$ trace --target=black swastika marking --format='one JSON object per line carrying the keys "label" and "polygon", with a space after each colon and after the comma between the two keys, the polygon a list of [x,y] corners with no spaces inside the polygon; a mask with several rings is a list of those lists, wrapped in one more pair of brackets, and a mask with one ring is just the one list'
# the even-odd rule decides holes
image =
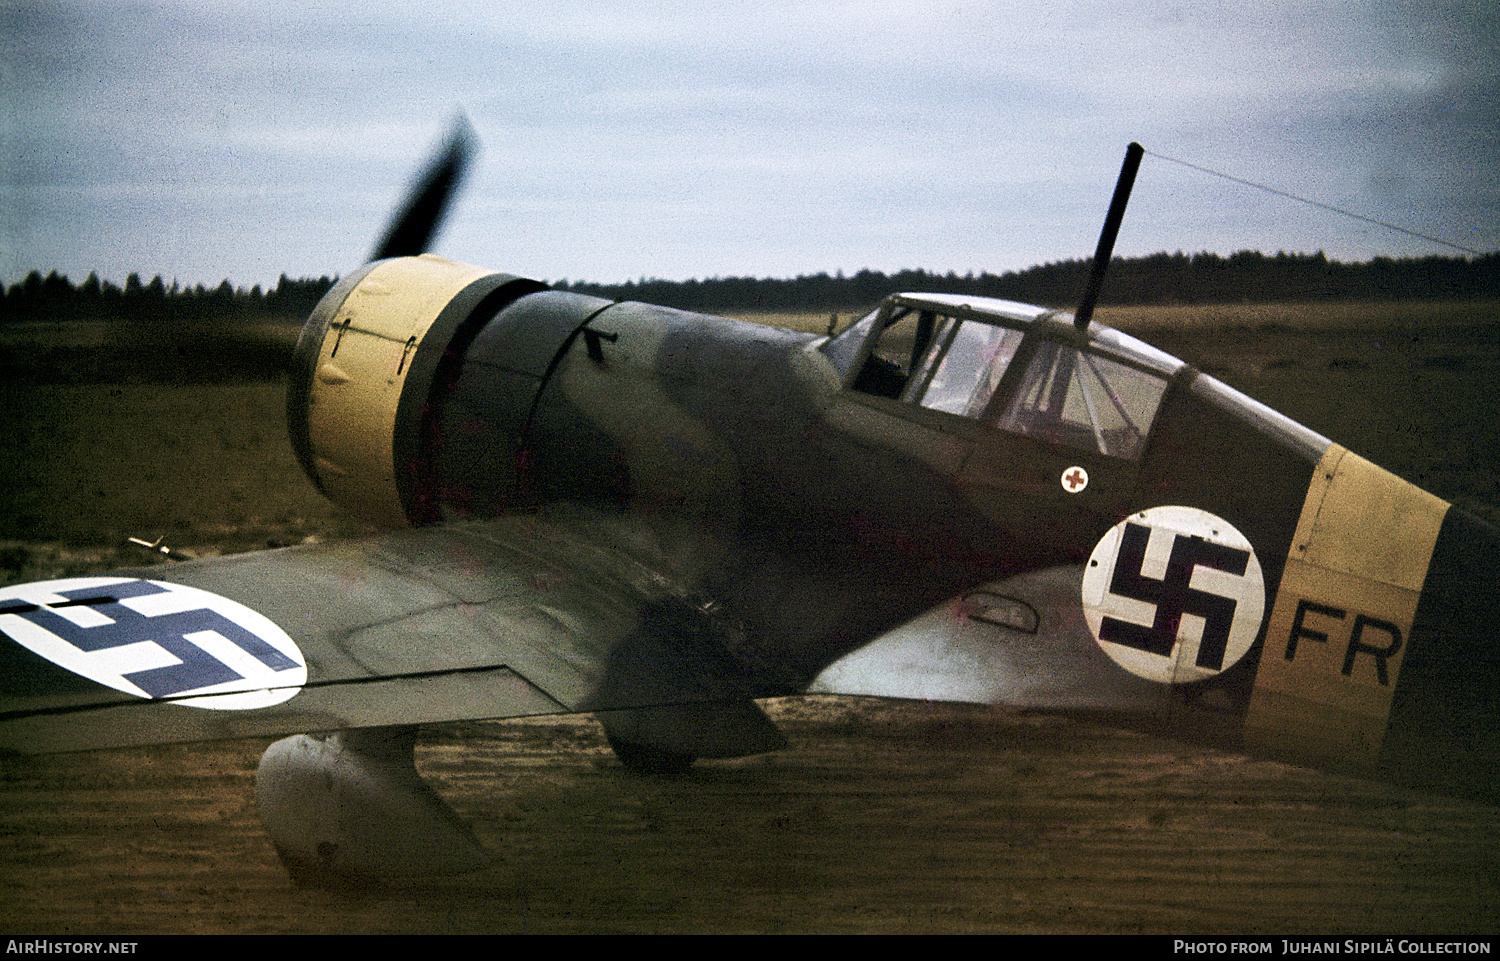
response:
{"label": "black swastika marking", "polygon": [[1112,594],[1156,605],[1156,614],[1152,626],[1146,627],[1107,616],[1103,617],[1098,635],[1101,641],[1108,641],[1169,658],[1177,639],[1182,614],[1197,615],[1205,620],[1195,666],[1215,671],[1222,670],[1230,631],[1237,604],[1235,599],[1192,588],[1190,583],[1195,567],[1206,567],[1236,575],[1245,575],[1251,552],[1219,544],[1194,536],[1175,535],[1164,577],[1159,580],[1142,574],[1151,527],[1128,522],[1123,532],[1109,589]]}

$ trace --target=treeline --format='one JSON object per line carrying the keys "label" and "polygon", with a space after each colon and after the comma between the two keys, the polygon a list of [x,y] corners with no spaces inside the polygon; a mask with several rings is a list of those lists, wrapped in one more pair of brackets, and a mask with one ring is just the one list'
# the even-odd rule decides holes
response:
{"label": "treeline", "polygon": [[[1363,300],[1432,300],[1500,297],[1500,252],[1474,257],[1377,258],[1364,263],[1342,263],[1323,255],[1244,251],[1230,255],[1169,253],[1113,260],[1099,302],[1118,305]],[[988,296],[1058,307],[1076,304],[1089,270],[1089,261],[1081,259],[1051,263],[1002,274],[945,274],[909,269],[891,274],[865,269],[852,275],[819,273],[788,279],[736,277],[681,281],[642,279],[621,284],[557,281],[552,287],[617,300],[636,300],[703,312],[837,310],[872,304],[894,291],[914,291]],[[55,272],[44,277],[35,270],[21,282],[0,291],[0,322],[33,319],[225,320],[305,317],[335,280],[329,277],[292,279],[283,275],[272,290],[234,288],[227,279],[216,288],[168,286],[159,275],[146,283],[133,273],[122,288],[91,275],[77,286]]]}
{"label": "treeline", "polygon": [[21,282],[0,291],[0,322],[19,320],[119,320],[153,322],[160,320],[222,322],[228,320],[261,320],[271,318],[305,318],[335,281],[331,277],[292,279],[282,274],[276,287],[264,291],[258,284],[249,289],[234,288],[227,279],[212,289],[199,285],[184,287],[175,282],[168,286],[160,275],[143,284],[139,275],[132,272],[122,288],[93,274],[77,286],[55,271],[44,277],[34,270]]}
{"label": "treeline", "polygon": [[[1500,252],[1475,257],[1376,258],[1364,263],[1342,263],[1322,254],[1267,254],[1244,250],[1234,255],[1162,253],[1136,258],[1114,258],[1101,291],[1100,303],[1120,305],[1361,300],[1431,300],[1500,297]],[[1074,306],[1089,274],[1090,261],[1081,259],[1044,264],[1016,272],[957,275],[907,269],[893,274],[864,270],[852,275],[819,273],[786,280],[730,277],[680,282],[647,279],[612,285],[562,281],[552,286],[616,300],[637,300],[696,311],[776,310],[781,311],[835,309],[872,304],[894,291],[947,293],[994,297],[1055,307]]]}

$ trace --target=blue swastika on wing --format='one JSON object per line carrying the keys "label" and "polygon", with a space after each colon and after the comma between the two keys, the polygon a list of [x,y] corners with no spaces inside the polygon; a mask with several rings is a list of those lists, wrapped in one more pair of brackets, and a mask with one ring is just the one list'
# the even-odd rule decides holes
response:
{"label": "blue swastika on wing", "polygon": [[153,698],[167,697],[240,679],[242,675],[186,638],[187,634],[210,631],[220,635],[275,672],[300,666],[256,634],[217,612],[206,608],[153,616],[144,615],[118,602],[168,592],[165,588],[140,580],[121,584],[63,592],[59,595],[73,601],[108,596],[104,603],[91,603],[87,606],[115,623],[82,628],[45,607],[17,614],[81,650],[94,651],[151,641],[179,659],[180,663],[122,675]]}

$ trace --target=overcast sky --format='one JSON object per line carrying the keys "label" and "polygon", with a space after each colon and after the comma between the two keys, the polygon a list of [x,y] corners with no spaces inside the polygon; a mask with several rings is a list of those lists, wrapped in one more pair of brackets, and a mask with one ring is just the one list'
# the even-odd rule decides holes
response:
{"label": "overcast sky", "polygon": [[[0,0],[0,280],[11,284],[33,269],[122,281],[129,272],[209,286],[348,272],[366,256],[412,176],[464,110],[482,147],[436,253],[543,280],[779,276],[863,269],[1006,270],[1091,254],[1127,142],[1481,250],[1500,247],[1500,6],[1490,0],[1452,2],[1203,0],[988,2],[977,0],[656,2],[168,3]],[[1321,249],[1340,259],[1456,252],[1147,156],[1116,253]]]}

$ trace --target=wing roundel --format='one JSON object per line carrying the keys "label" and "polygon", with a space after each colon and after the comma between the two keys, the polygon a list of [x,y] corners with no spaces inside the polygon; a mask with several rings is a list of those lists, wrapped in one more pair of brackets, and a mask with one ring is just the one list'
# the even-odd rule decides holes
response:
{"label": "wing roundel", "polygon": [[729,652],[734,632],[662,576],[576,527],[533,515],[472,524],[409,530],[365,541],[260,552],[96,577],[13,586],[0,595],[0,749],[28,753],[582,711],[623,710],[746,700]]}

